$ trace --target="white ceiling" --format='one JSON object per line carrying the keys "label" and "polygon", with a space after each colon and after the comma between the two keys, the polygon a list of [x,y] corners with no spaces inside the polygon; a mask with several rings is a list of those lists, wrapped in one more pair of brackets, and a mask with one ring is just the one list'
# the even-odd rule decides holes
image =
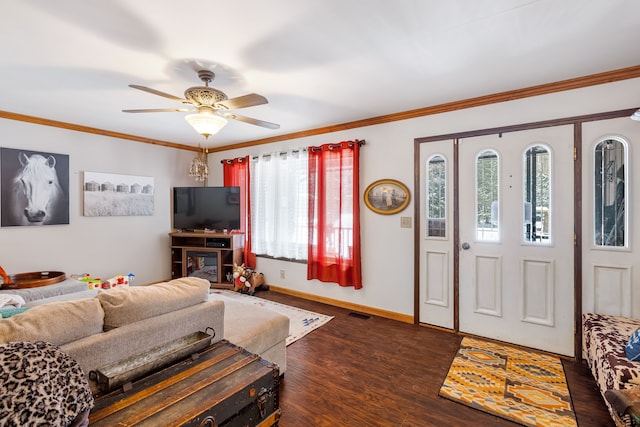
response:
{"label": "white ceiling", "polygon": [[[108,0],[0,0],[0,110],[188,145],[219,146],[286,134],[623,68],[640,64],[640,0],[240,0],[230,1]],[[126,114],[120,110],[138,108],[181,108],[180,103],[127,87],[135,83],[182,97],[185,88],[202,84],[194,71],[201,66],[217,73],[213,85],[231,98],[255,92],[268,98],[269,104],[237,110],[240,114],[282,125],[277,131],[233,121],[206,142],[184,120],[185,113]]]}

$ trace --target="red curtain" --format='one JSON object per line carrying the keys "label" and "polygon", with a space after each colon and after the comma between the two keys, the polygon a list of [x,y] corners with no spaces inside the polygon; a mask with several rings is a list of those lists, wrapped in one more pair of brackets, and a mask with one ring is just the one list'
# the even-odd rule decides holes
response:
{"label": "red curtain", "polygon": [[256,256],[251,249],[251,212],[249,200],[250,192],[250,157],[245,157],[228,160],[223,160],[223,164],[224,186],[240,186],[240,204],[241,220],[240,229],[244,234],[245,239],[244,254],[244,262],[247,267],[255,268],[256,264]]}
{"label": "red curtain", "polygon": [[308,153],[309,161],[309,247],[307,273],[307,279],[317,279],[324,282],[333,282],[343,286],[352,286],[356,289],[362,288],[360,236],[359,181],[359,141],[346,141],[335,144],[328,144],[317,147],[309,147]]}

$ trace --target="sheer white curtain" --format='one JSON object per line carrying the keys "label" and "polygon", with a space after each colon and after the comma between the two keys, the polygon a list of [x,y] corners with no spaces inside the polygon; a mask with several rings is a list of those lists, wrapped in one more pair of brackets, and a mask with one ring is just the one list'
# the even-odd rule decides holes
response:
{"label": "sheer white curtain", "polygon": [[306,149],[298,149],[285,152],[276,152],[251,159],[251,180],[252,250],[257,254],[300,260],[306,260],[308,255],[308,158]]}

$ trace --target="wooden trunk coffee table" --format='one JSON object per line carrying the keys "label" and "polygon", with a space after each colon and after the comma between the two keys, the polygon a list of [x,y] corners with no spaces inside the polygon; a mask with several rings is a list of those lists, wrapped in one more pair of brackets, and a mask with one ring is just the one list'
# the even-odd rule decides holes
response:
{"label": "wooden trunk coffee table", "polygon": [[97,398],[95,406],[90,415],[91,426],[188,426],[259,426],[264,427],[277,425],[280,416],[279,401],[279,370],[277,366],[224,340],[214,344],[191,358],[171,365],[132,384],[132,389],[126,391],[118,390]]}

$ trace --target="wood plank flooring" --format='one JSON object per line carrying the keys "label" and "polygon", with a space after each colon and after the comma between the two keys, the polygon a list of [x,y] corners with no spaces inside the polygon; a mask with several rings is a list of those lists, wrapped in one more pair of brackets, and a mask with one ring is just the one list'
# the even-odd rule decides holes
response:
{"label": "wood plank flooring", "polygon": [[[372,316],[368,318],[357,317],[349,310],[272,291],[260,291],[256,296],[336,317],[329,323],[287,347],[287,370],[281,384],[280,405],[283,411],[279,427],[320,426],[403,426],[514,426],[518,424],[481,412],[439,397],[438,392],[461,341],[461,336],[447,332]],[[585,365],[571,361],[563,361],[579,427],[614,426],[599,393],[595,382]]]}

